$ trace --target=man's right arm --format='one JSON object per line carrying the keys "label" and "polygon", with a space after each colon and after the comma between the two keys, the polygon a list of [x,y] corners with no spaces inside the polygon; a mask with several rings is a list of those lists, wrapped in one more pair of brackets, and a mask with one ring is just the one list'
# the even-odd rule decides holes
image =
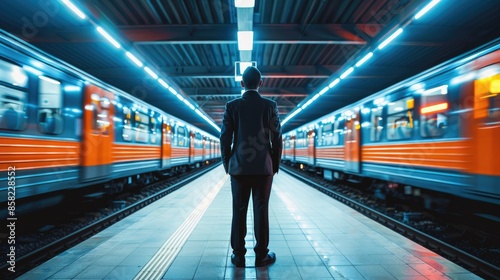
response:
{"label": "man's right arm", "polygon": [[234,123],[230,109],[226,102],[226,105],[222,123],[221,133],[220,138],[221,156],[225,171],[228,173],[229,161],[231,154],[231,146],[233,137],[234,129]]}

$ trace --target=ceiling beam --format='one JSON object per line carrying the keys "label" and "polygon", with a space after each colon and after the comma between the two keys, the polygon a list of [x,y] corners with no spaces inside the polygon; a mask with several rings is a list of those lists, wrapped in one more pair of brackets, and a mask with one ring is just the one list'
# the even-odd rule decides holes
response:
{"label": "ceiling beam", "polygon": [[[301,34],[301,24],[254,24],[254,44],[330,44],[353,45],[364,45],[368,43],[365,39],[367,35],[360,31],[356,32],[362,26],[363,30],[382,30],[385,26],[378,24],[309,24],[306,34]],[[122,37],[135,45],[174,44],[237,44],[236,24],[211,24],[209,25],[151,25],[117,26],[118,32]],[[456,43],[466,41],[467,36],[471,36],[482,31],[471,28],[437,27],[429,28],[429,26],[410,26],[406,26],[407,32],[414,34],[426,34],[421,40],[396,42],[390,43],[394,45],[413,46],[441,46],[446,43]],[[85,27],[60,28],[48,27],[39,29],[38,35],[27,40],[32,43],[67,43],[90,42],[100,42],[104,39],[98,35],[93,27],[83,26]],[[424,38],[433,38],[432,40]]]}
{"label": "ceiling beam", "polygon": [[[307,78],[314,79],[318,78],[323,79],[328,79],[343,66],[341,65],[327,65],[305,66],[296,65],[298,66],[260,66],[259,69],[261,71],[263,79],[269,78],[280,79],[305,79]],[[181,79],[211,79],[218,78],[223,79],[225,78],[234,80],[234,65],[226,65],[224,66],[182,66],[160,67],[161,72],[171,78],[176,80]],[[379,73],[381,74],[361,75],[354,73],[349,78],[373,78],[391,76],[398,76],[402,73],[412,72],[406,67],[375,66],[367,65],[363,67],[363,73]],[[128,68],[118,67],[104,68],[95,69],[87,68],[86,71],[103,78],[130,79],[122,73]]]}
{"label": "ceiling beam", "polygon": [[[116,26],[117,30],[125,39],[137,45],[154,44],[237,44],[237,26],[233,24],[217,24],[203,25],[150,25]],[[368,43],[348,30],[353,28],[357,25],[329,24],[312,24],[308,26],[307,33],[303,34],[301,30],[302,24],[254,24],[254,44],[274,44],[278,43],[289,44],[326,44],[363,45]],[[52,42],[56,43],[69,42],[98,42],[102,40],[93,27],[84,26],[77,28],[40,28],[38,35],[32,38],[31,42]],[[378,24],[373,28],[381,28]]]}

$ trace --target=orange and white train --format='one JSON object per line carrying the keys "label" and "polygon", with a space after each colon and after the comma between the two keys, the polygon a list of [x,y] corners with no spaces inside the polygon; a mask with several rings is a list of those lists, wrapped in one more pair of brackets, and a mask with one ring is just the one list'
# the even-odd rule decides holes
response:
{"label": "orange and white train", "polygon": [[397,193],[403,196],[422,198],[427,207],[440,207],[440,198],[458,197],[491,205],[497,209],[500,203],[500,38],[477,49],[448,61],[352,104],[344,107],[285,134],[282,160],[322,174],[327,180],[342,179],[363,180],[381,196]]}
{"label": "orange and white train", "polygon": [[127,183],[145,181],[159,173],[170,173],[190,167],[218,161],[220,157],[219,139],[128,94],[110,86],[71,66],[40,51],[26,43],[0,30],[0,175],[0,203],[4,203],[11,196],[17,200],[38,196],[46,196],[65,190],[82,188],[100,183],[106,189],[120,188]]}

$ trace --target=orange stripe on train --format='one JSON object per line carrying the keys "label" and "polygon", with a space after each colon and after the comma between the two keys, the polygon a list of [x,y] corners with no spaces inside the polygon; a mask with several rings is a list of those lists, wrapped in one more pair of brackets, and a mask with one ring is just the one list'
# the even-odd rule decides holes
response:
{"label": "orange stripe on train", "polygon": [[439,168],[452,169],[463,171],[470,171],[471,167],[468,160],[471,155],[468,140],[462,140],[458,141],[434,142],[427,142],[404,144],[381,145],[373,146],[362,146],[362,162],[368,162],[390,164],[403,164],[403,165]]}
{"label": "orange stripe on train", "polygon": [[80,143],[75,141],[67,141],[23,138],[0,137],[0,170],[5,171],[11,166],[15,166],[17,170],[24,170],[42,168],[48,168],[74,166],[79,166]]}

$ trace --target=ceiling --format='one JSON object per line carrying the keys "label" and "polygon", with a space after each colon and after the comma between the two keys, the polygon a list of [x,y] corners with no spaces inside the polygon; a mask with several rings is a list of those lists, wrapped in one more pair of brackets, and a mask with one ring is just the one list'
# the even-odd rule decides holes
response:
{"label": "ceiling", "polygon": [[[234,0],[72,0],[89,17],[83,21],[57,0],[33,0],[13,1],[1,0],[0,28],[32,44],[42,50],[86,72],[214,135],[220,133],[125,56],[125,50],[132,52],[164,80],[220,126],[226,102],[241,95],[241,86],[234,80],[235,64],[243,54],[238,49],[236,34],[240,25],[249,25],[255,34],[251,59],[256,62],[263,75],[262,95],[277,102],[282,120],[351,66],[369,51],[376,50],[372,58],[284,125],[285,132],[387,87],[500,36],[500,5],[498,0],[443,0],[418,21],[412,17],[431,0],[255,0],[255,7],[246,14],[235,8]],[[120,42],[122,48],[116,49],[96,31],[96,25],[102,26]],[[375,48],[395,29],[404,26],[404,32],[381,51]]]}

